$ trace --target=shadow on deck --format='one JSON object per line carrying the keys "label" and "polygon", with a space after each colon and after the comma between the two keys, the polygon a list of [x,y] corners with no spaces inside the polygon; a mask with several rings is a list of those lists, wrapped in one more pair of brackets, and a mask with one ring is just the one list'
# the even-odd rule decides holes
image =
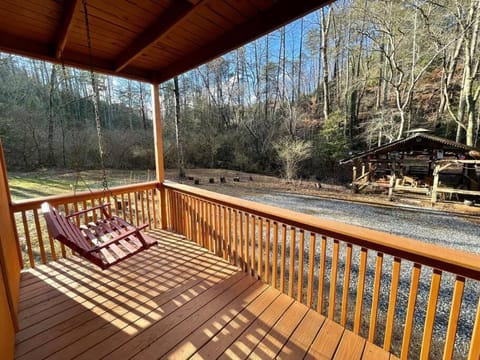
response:
{"label": "shadow on deck", "polygon": [[279,358],[394,359],[391,355],[287,296],[255,279],[211,253],[178,235],[162,231],[150,233],[159,240],[159,245],[123,262],[108,270],[102,271],[81,259],[73,257],[22,272],[19,320],[20,328],[16,338],[16,359],[71,358],[89,359],[106,358],[114,359],[193,358],[203,359],[222,358],[257,358],[266,359]]}

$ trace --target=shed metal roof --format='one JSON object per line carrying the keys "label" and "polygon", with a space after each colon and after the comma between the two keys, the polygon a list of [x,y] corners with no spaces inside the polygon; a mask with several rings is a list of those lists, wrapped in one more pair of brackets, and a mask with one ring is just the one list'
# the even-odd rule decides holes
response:
{"label": "shed metal roof", "polygon": [[341,160],[340,163],[342,164],[350,162],[354,160],[364,158],[372,155],[389,153],[393,151],[408,150],[439,149],[461,153],[467,153],[475,148],[454,141],[439,137],[423,133],[418,133],[403,139],[397,140],[387,144],[354,155],[349,158]]}

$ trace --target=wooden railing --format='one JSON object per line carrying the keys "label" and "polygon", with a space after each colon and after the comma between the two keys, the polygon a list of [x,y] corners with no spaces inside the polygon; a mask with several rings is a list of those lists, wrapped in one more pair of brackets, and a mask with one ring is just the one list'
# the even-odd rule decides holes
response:
{"label": "wooden railing", "polygon": [[[58,258],[71,256],[71,252],[49,237],[43,219],[38,210],[42,202],[46,201],[68,213],[106,201],[112,203],[113,212],[134,224],[147,223],[150,228],[159,228],[163,222],[168,229],[181,234],[329,318],[402,358],[447,359],[454,357],[479,360],[480,354],[480,256],[444,248],[375,231],[325,220],[311,216],[218,194],[179,184],[151,182],[115,188],[102,200],[102,191],[80,193],[73,196],[57,196],[17,202],[10,206],[16,223],[20,259],[24,267],[32,267]],[[159,217],[163,209],[165,218]]]}
{"label": "wooden railing", "polygon": [[436,359],[458,357],[478,360],[480,356],[480,305],[479,301],[480,269],[480,256],[375,231],[325,220],[311,216],[172,183],[165,183],[168,228],[183,235],[292,297],[402,358]]}
{"label": "wooden railing", "polygon": [[[109,202],[113,213],[136,225],[147,224],[149,229],[160,227],[160,195],[157,182],[144,183],[113,188],[105,194],[101,191],[84,192],[73,195],[54,196],[18,201],[11,206],[16,228],[20,258],[22,267],[34,267],[38,264],[44,264],[57,258],[70,256],[71,251],[58,242],[53,240],[48,233],[43,216],[39,212],[40,205],[46,201],[68,214],[89,207],[99,205],[104,202]],[[91,214],[94,220],[100,216],[99,210]],[[85,218],[81,220],[87,223],[91,219]]]}

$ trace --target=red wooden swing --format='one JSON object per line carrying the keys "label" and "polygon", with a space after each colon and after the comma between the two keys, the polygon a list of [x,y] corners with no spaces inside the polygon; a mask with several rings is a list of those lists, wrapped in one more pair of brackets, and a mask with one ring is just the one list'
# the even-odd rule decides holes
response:
{"label": "red wooden swing", "polygon": [[[48,230],[51,236],[82,256],[87,260],[104,269],[109,267],[156,244],[156,240],[146,234],[140,231],[148,225],[137,227],[110,213],[110,204],[106,204],[82,210],[66,216],[61,213],[55,208],[48,203],[43,203],[41,208],[46,220]],[[100,209],[103,217],[95,222],[91,222],[85,225],[77,226],[72,218]]]}
{"label": "red wooden swing", "polygon": [[[105,269],[156,244],[156,240],[141,232],[147,225],[136,227],[115,215],[111,215],[110,204],[106,204],[90,208],[68,215],[64,215],[47,203],[42,203],[42,209],[50,235],[89,261]],[[104,161],[104,151],[99,110],[99,92],[93,70],[91,48],[91,42],[88,18],[87,0],[83,0],[84,15],[90,61],[90,76],[94,97],[93,101],[100,159],[103,176],[104,195],[109,190]],[[72,218],[99,209],[103,215],[101,219],[78,227]]]}

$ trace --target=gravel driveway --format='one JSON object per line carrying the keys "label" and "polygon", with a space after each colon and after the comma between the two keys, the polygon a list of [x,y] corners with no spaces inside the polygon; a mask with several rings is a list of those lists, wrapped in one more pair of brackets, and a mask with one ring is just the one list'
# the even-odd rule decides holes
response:
{"label": "gravel driveway", "polygon": [[349,202],[288,193],[272,193],[274,194],[253,195],[245,196],[246,199],[284,208],[340,222],[369,228],[410,238],[416,239],[443,246],[474,253],[480,253],[480,225],[468,219],[455,216],[438,211],[407,207],[381,207]]}

